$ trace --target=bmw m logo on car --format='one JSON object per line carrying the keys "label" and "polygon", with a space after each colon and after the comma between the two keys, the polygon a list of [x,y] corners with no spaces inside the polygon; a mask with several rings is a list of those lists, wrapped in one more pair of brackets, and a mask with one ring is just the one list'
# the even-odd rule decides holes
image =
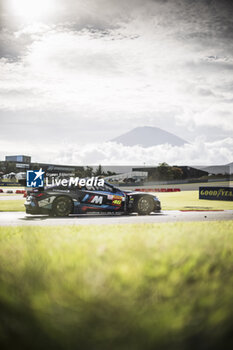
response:
{"label": "bmw m logo on car", "polygon": [[103,197],[101,196],[93,196],[95,197],[91,198],[90,202],[94,204],[94,203],[97,204],[102,204],[103,200]]}

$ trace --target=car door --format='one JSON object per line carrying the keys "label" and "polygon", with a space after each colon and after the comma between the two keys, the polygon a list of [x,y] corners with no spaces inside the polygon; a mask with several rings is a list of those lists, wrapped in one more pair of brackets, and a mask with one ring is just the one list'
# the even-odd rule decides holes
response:
{"label": "car door", "polygon": [[104,186],[98,186],[87,188],[86,189],[82,191],[82,197],[80,201],[81,206],[83,211],[91,211],[91,210],[95,211],[99,210],[100,211],[121,211],[124,206],[125,195],[119,190],[116,193],[112,187],[105,184]]}
{"label": "car door", "polygon": [[125,198],[125,194],[123,192],[116,188],[105,183],[104,189],[107,194],[107,201],[106,203],[108,206],[109,211],[123,211],[124,209]]}

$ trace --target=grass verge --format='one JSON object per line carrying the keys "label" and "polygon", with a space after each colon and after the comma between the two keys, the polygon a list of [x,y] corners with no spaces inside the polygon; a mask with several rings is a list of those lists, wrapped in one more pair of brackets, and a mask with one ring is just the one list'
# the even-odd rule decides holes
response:
{"label": "grass verge", "polygon": [[182,192],[168,193],[160,193],[156,194],[159,198],[161,202],[163,210],[233,210],[233,201],[223,201],[203,200],[199,200],[199,191],[180,191]]}
{"label": "grass verge", "polygon": [[10,200],[0,200],[0,212],[3,211],[25,211],[25,209],[24,205],[25,199],[14,200],[8,199]]}
{"label": "grass verge", "polygon": [[150,224],[133,225],[66,227],[0,227],[0,341],[1,349],[9,348],[28,349],[77,349],[110,350],[121,349],[125,350],[176,349],[182,350],[203,349],[229,349],[233,347],[233,300],[232,296],[233,284],[233,222],[211,222],[203,223]]}

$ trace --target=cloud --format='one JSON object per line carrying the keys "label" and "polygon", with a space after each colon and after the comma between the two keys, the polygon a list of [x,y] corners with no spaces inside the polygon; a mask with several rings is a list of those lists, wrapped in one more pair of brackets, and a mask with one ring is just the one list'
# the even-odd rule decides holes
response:
{"label": "cloud", "polygon": [[161,145],[145,149],[145,148],[138,146],[128,147],[111,142],[102,144],[96,144],[90,145],[82,149],[72,146],[65,150],[61,151],[60,161],[74,163],[76,159],[79,159],[80,164],[94,164],[129,165],[137,164],[141,165],[145,164],[150,165],[155,165],[164,161],[170,164],[188,164],[193,165],[204,164],[223,164],[228,162],[233,159],[233,138],[229,138],[215,142],[205,142],[201,139],[196,139],[194,143],[185,145],[182,147],[173,147],[170,145]]}
{"label": "cloud", "polygon": [[[82,142],[93,142],[110,139],[136,126],[148,125],[161,127],[182,136],[187,134],[191,142],[199,133],[207,138],[213,130],[216,139],[220,133],[224,139],[233,131],[232,96],[233,79],[231,74],[233,62],[233,41],[231,35],[233,27],[233,21],[231,16],[232,2],[199,0],[188,2],[184,0],[167,1],[137,0],[86,0],[57,0],[53,12],[38,21],[31,21],[31,17],[24,23],[5,7],[3,14],[0,37],[0,76],[0,118],[2,125],[0,135],[2,140],[11,139],[13,144],[22,140],[17,131],[23,128],[31,141],[48,143],[50,139],[58,145],[60,139]],[[162,155],[169,151],[177,159],[178,151],[167,149]],[[35,125],[40,132],[40,138],[35,131]],[[12,129],[17,136],[13,137]]]}
{"label": "cloud", "polygon": [[[201,138],[197,138],[193,143],[185,145],[181,147],[173,147],[168,144],[145,148],[138,146],[128,147],[114,142],[96,143],[84,145],[69,144],[62,142],[58,148],[51,144],[49,148],[42,144],[38,147],[32,144],[30,150],[30,154],[33,158],[33,161],[48,162],[55,164],[92,165],[96,165],[100,164],[105,165],[156,165],[162,162],[167,162],[168,164],[185,165],[197,165],[226,164],[232,161],[233,157],[233,138],[230,137],[219,141],[211,142],[206,142]],[[7,154],[15,154],[15,148],[8,142],[0,142],[0,148],[2,151],[2,158]],[[18,144],[17,153],[28,154],[29,145],[26,140]]]}
{"label": "cloud", "polygon": [[[42,33],[39,39],[34,41],[25,52],[21,62],[13,64],[2,60],[3,79],[2,84],[4,84],[4,71],[7,82],[11,76],[13,82],[16,74],[21,81],[21,91],[26,84],[37,85],[40,93],[42,87],[44,94],[48,93],[49,97],[56,94],[57,98],[52,106],[57,105],[57,100],[66,101],[69,108],[75,110],[77,106],[77,98],[73,95],[80,96],[84,104],[87,99],[87,94],[91,95],[98,104],[105,105],[110,98],[114,107],[119,104],[119,99],[127,112],[130,110],[126,106],[135,102],[139,110],[152,110],[157,106],[170,105],[172,110],[178,104],[184,109],[187,105],[199,106],[201,101],[200,109],[205,107],[205,98],[191,100],[189,90],[187,95],[187,88],[209,90],[210,85],[212,90],[212,97],[215,98],[215,86],[219,81],[220,75],[224,84],[231,83],[231,78],[224,68],[211,68],[213,62],[203,61],[203,55],[195,52],[172,40],[161,42],[160,34],[151,34],[149,38],[142,33],[140,37],[133,38],[133,34],[128,27],[128,32],[124,29],[105,32],[87,29],[83,30],[78,33],[70,31],[49,30]],[[44,104],[49,107],[48,97]],[[105,98],[104,104],[101,96]],[[206,93],[201,95],[206,98]],[[188,97],[189,101],[184,103]]]}

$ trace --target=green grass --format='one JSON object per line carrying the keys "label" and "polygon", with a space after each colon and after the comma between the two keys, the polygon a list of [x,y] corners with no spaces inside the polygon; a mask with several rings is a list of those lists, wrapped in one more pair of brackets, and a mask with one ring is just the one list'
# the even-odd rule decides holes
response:
{"label": "green grass", "polygon": [[[161,202],[162,206],[162,210],[233,210],[233,202],[221,201],[199,200],[199,195],[198,191],[182,191],[184,192],[166,193],[155,193],[159,198]],[[0,211],[24,211],[24,205],[25,199],[17,200],[0,200]]]}
{"label": "green grass", "polygon": [[166,193],[155,193],[159,198],[161,202],[163,210],[233,210],[233,201],[223,201],[203,200],[199,200],[199,191],[180,191],[182,192]]}
{"label": "green grass", "polygon": [[24,205],[25,199],[20,199],[16,200],[0,200],[0,212],[3,211],[25,211],[25,209]]}
{"label": "green grass", "polygon": [[22,194],[20,195],[21,194],[11,193],[0,193],[0,197],[10,196],[8,197],[17,195],[19,196],[22,196]]}
{"label": "green grass", "polygon": [[74,349],[113,350],[192,349],[233,349],[233,300],[232,296],[233,284],[233,221],[229,222],[123,225],[110,226],[52,227],[0,227],[0,349]]}
{"label": "green grass", "polygon": [[229,180],[227,181],[219,181],[203,182],[191,183],[193,182],[187,183],[177,184],[167,185],[170,187],[175,187],[179,188],[180,187],[185,188],[189,189],[188,188],[193,186],[196,185],[199,187],[212,186],[224,186],[229,187],[227,186],[232,186],[233,182],[233,181]]}

